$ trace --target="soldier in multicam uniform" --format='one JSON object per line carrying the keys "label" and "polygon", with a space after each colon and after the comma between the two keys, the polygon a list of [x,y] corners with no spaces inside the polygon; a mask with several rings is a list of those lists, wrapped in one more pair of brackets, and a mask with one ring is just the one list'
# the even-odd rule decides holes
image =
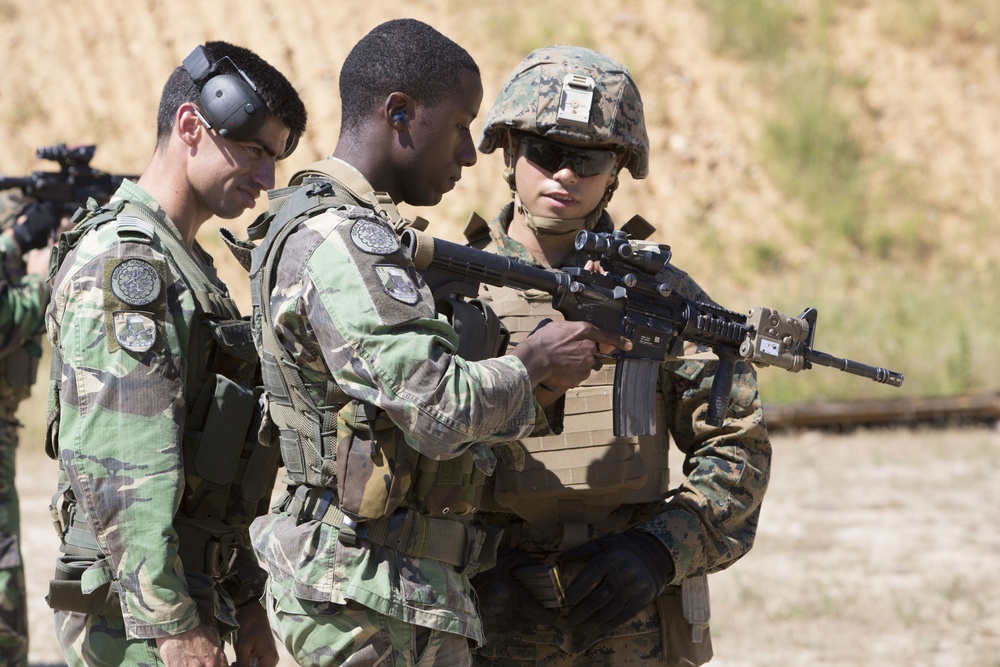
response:
{"label": "soldier in multicam uniform", "polygon": [[59,642],[69,665],[229,665],[222,642],[232,642],[238,664],[273,667],[279,659],[260,600],[266,576],[249,547],[248,525],[256,515],[266,512],[279,462],[278,448],[258,445],[260,368],[248,321],[242,318],[195,235],[212,216],[233,219],[252,206],[261,191],[274,187],[275,161],[288,154],[305,128],[306,112],[296,92],[283,75],[251,51],[222,41],[198,46],[169,77],[160,100],[155,154],[136,184],[126,180],[107,205],[78,211],[78,227],[61,237],[52,298],[46,321],[54,354],[46,451],[60,462],[61,484],[52,508],[63,545],[47,600],[54,609]]}
{"label": "soldier in multicam uniform", "polygon": [[293,187],[271,193],[271,212],[252,224],[252,295],[274,441],[280,443],[289,489],[275,513],[252,523],[253,544],[269,569],[268,609],[274,630],[302,665],[463,665],[471,663],[469,644],[484,638],[467,576],[492,560],[496,545],[490,533],[470,525],[484,480],[496,463],[488,445],[524,436],[545,424],[544,412],[533,396],[534,387],[554,376],[584,379],[595,361],[596,343],[627,344],[584,323],[562,323],[527,339],[514,355],[496,357],[502,342],[495,315],[474,308],[462,317],[472,335],[462,337],[435,310],[431,294],[401,250],[398,233],[406,223],[394,204],[436,205],[477,157],[469,127],[479,110],[483,92],[478,67],[466,51],[427,24],[405,18],[378,25],[352,49],[341,70],[342,129],[334,154],[292,176]]}
{"label": "soldier in multicam uniform", "polygon": [[[704,421],[715,365],[712,354],[689,343],[680,357],[663,363],[658,381],[657,435],[616,439],[612,429],[613,364],[606,364],[576,389],[549,383],[554,395],[565,392],[560,435],[524,438],[502,456],[483,504],[483,521],[504,528],[497,566],[474,580],[489,641],[474,654],[477,665],[699,665],[711,659],[706,574],[728,567],[751,548],[769,475],[770,447],[752,367],[738,364],[725,425],[714,429]],[[637,179],[647,176],[649,150],[640,95],[625,66],[584,47],[549,47],[536,50],[517,66],[486,117],[479,148],[487,153],[503,149],[513,200],[489,223],[474,215],[466,232],[471,244],[545,268],[583,267],[587,259],[575,250],[574,238],[581,229],[607,233],[615,228],[605,209],[624,167]],[[544,318],[562,319],[547,294],[484,286],[479,297],[493,308],[517,343]],[[708,296],[684,273],[670,266],[664,280],[685,297],[708,302]],[[668,483],[668,436],[684,455],[685,480],[673,489]],[[652,228],[638,217],[623,226],[635,238],[646,238]]]}
{"label": "soldier in multicam uniform", "polygon": [[16,452],[19,440],[17,429],[21,426],[16,417],[17,406],[29,396],[41,354],[41,338],[44,333],[44,311],[49,299],[49,287],[46,281],[49,253],[49,239],[60,223],[60,214],[54,205],[26,200],[13,192],[0,196],[0,252],[2,256],[0,267],[0,401],[0,664],[18,667],[27,665],[28,645],[28,627],[23,566],[19,542],[20,529],[18,496],[15,484]]}

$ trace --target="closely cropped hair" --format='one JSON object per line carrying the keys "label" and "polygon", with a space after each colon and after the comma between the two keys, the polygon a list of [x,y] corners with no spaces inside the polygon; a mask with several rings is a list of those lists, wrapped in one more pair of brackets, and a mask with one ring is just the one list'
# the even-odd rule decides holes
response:
{"label": "closely cropped hair", "polygon": [[469,53],[462,47],[427,24],[413,19],[398,19],[379,24],[356,44],[343,64],[339,81],[339,86],[342,104],[342,129],[356,129],[392,92],[403,92],[419,102],[433,104],[454,88],[457,74],[464,70],[480,75],[479,67]]}
{"label": "closely cropped hair", "polygon": [[[211,41],[204,45],[211,61],[218,69],[220,74],[237,74],[227,57],[248,76],[257,88],[257,93],[267,106],[269,112],[282,121],[294,135],[300,136],[305,132],[307,116],[305,107],[297,92],[284,75],[251,50],[222,41]],[[163,88],[157,116],[157,144],[168,137],[172,129],[177,109],[184,103],[199,103],[200,89],[182,65],[173,71]]]}

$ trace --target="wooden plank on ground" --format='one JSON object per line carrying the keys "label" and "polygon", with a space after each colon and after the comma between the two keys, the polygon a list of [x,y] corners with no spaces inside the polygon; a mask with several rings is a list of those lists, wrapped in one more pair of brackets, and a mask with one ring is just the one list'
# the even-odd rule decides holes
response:
{"label": "wooden plank on ground", "polygon": [[799,404],[766,404],[764,408],[766,422],[771,430],[787,428],[818,428],[835,429],[871,425],[1000,421],[1000,393],[975,393],[951,397],[908,398],[877,400],[803,403]]}

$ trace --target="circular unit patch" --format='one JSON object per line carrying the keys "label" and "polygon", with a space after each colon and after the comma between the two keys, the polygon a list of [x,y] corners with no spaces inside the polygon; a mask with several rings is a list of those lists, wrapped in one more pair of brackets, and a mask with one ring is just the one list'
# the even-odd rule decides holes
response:
{"label": "circular unit patch", "polygon": [[158,273],[153,265],[143,259],[127,259],[119,264],[113,269],[110,280],[113,293],[124,303],[133,306],[142,306],[153,302],[159,295],[161,288],[161,281]]}
{"label": "circular unit patch", "polygon": [[355,221],[351,229],[351,237],[356,246],[363,251],[370,254],[387,255],[396,252],[399,247],[398,239],[392,229],[385,224],[365,219]]}

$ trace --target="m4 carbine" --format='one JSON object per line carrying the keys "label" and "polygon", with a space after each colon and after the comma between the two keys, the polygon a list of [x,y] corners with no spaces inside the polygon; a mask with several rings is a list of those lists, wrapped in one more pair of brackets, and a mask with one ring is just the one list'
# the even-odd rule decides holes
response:
{"label": "m4 carbine", "polygon": [[776,366],[795,373],[819,364],[899,387],[905,378],[899,373],[826,354],[813,349],[817,310],[810,307],[794,318],[767,307],[752,308],[746,315],[677,295],[669,282],[663,282],[663,272],[672,256],[668,245],[633,246],[624,232],[600,233],[581,231],[575,239],[576,248],[600,263],[602,273],[578,268],[548,270],[530,266],[520,261],[435,238],[411,228],[402,233],[402,247],[438,297],[455,294],[474,298],[480,283],[524,290],[538,290],[552,295],[552,304],[568,321],[585,321],[631,340],[632,350],[615,352],[616,363],[613,409],[615,436],[651,435],[655,433],[655,394],[659,368],[666,359],[679,355],[684,340],[710,347],[720,360],[712,385],[706,422],[717,427],[722,424],[728,409],[736,361],[746,360],[760,366]]}
{"label": "m4 carbine", "polygon": [[84,206],[91,197],[102,204],[108,201],[124,179],[137,180],[139,176],[110,174],[91,167],[90,162],[96,150],[96,145],[83,145],[67,147],[64,143],[38,148],[36,154],[39,159],[54,161],[60,165],[59,172],[35,171],[24,177],[6,177],[0,174],[0,190],[18,188],[26,196],[41,202],[51,202],[57,205],[63,214],[70,215],[78,208]]}

